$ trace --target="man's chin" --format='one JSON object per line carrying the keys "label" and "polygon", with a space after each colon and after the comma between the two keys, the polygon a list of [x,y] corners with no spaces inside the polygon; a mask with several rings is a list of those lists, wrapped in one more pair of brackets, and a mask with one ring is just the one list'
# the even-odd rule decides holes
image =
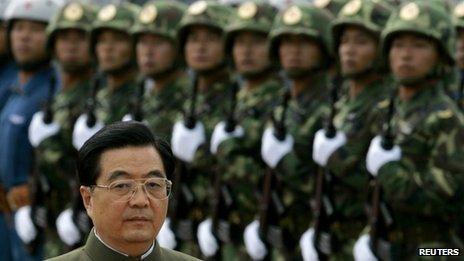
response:
{"label": "man's chin", "polygon": [[137,243],[150,242],[154,240],[155,236],[154,232],[150,229],[143,228],[137,229],[133,228],[133,229],[128,230],[123,233],[123,237],[125,241],[130,242]]}

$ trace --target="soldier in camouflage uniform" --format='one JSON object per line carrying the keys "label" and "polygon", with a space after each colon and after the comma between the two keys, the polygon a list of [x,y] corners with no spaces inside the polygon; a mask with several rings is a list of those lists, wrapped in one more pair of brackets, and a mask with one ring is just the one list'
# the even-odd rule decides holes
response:
{"label": "soldier in camouflage uniform", "polygon": [[[217,236],[222,242],[235,247],[241,245],[241,238],[244,225],[252,221],[258,210],[256,205],[255,190],[264,171],[264,166],[259,156],[261,134],[263,130],[265,121],[281,96],[281,87],[275,76],[274,67],[269,58],[269,49],[267,41],[267,36],[271,28],[273,19],[277,12],[271,5],[254,1],[247,1],[238,6],[236,17],[226,29],[226,52],[231,60],[238,75],[236,81],[237,87],[235,111],[226,108],[227,114],[223,114],[221,123],[216,125],[211,142],[211,152],[216,155],[217,162],[216,175],[220,177],[222,186],[228,187],[234,206],[215,206],[219,209],[214,210],[214,204],[211,212],[218,212],[223,213],[219,218],[230,226]],[[232,116],[236,126],[231,130],[226,130],[226,125]],[[220,197],[225,195],[213,194],[211,198],[213,203]],[[245,253],[241,251],[242,259]],[[219,228],[211,228],[216,231]]]}
{"label": "soldier in camouflage uniform", "polygon": [[[214,166],[214,159],[209,151],[209,141],[215,125],[222,119],[229,100],[230,78],[226,64],[224,48],[224,29],[233,14],[233,9],[213,1],[197,1],[190,5],[179,24],[178,35],[179,45],[188,68],[192,71],[191,75],[195,75],[198,93],[189,97],[183,105],[184,113],[178,117],[180,121],[174,125],[173,136],[171,142],[174,155],[186,163],[189,174],[189,186],[193,191],[194,202],[188,212],[186,220],[192,222],[194,226],[189,226],[189,232],[179,236],[186,236],[193,240],[193,233],[196,229],[196,224],[205,218],[209,203],[208,191],[212,178],[211,166]],[[184,133],[189,132],[181,117],[189,115],[193,98],[196,102],[194,113],[198,126],[203,125],[204,131],[199,137],[190,138],[181,136],[179,130]],[[190,145],[178,141],[183,139],[189,142],[201,144],[201,147],[191,151],[191,155],[186,155],[185,147]],[[189,252],[193,255],[199,255],[199,253]]]}
{"label": "soldier in camouflage uniform", "polygon": [[392,8],[384,3],[365,0],[352,0],[343,7],[334,22],[332,29],[335,51],[338,55],[342,76],[345,80],[343,84],[343,95],[336,105],[337,113],[334,118],[334,125],[339,133],[333,138],[327,138],[324,129],[319,130],[314,141],[313,152],[313,158],[319,165],[330,169],[337,179],[334,185],[334,203],[339,215],[339,219],[336,233],[343,245],[343,254],[349,257],[352,255],[352,245],[365,224],[364,205],[366,197],[365,190],[369,176],[365,169],[364,161],[370,141],[376,134],[371,132],[372,121],[377,119],[373,113],[375,106],[381,101],[387,98],[389,91],[389,81],[383,73],[380,52],[380,34],[390,15]]}
{"label": "soldier in camouflage uniform", "polygon": [[[327,77],[327,72],[331,63],[330,33],[328,25],[332,18],[328,11],[311,6],[303,5],[293,5],[279,13],[275,19],[269,36],[271,57],[278,62],[289,80],[285,80],[291,98],[289,102],[284,125],[294,141],[292,149],[286,153],[281,153],[280,160],[269,160],[275,151],[270,151],[268,157],[261,149],[261,154],[264,160],[269,166],[273,165],[274,171],[277,175],[277,184],[280,184],[281,199],[285,209],[285,213],[277,223],[283,232],[283,249],[286,260],[297,255],[296,248],[298,238],[310,222],[310,217],[302,213],[302,209],[308,209],[312,189],[311,178],[316,172],[316,167],[308,152],[312,147],[312,142],[315,132],[322,127],[323,120],[329,113]],[[278,120],[282,118],[283,106],[279,106],[274,112],[274,118]],[[264,139],[265,131],[262,147],[266,143]],[[284,144],[290,140],[286,138]]]}
{"label": "soldier in camouflage uniform", "polygon": [[[75,163],[77,152],[72,145],[72,132],[74,124],[78,116],[83,109],[83,105],[90,88],[89,82],[92,72],[91,56],[89,52],[89,34],[92,22],[95,16],[92,8],[76,2],[71,2],[62,8],[49,24],[47,28],[48,39],[47,46],[56,59],[60,68],[60,80],[59,93],[51,100],[49,117],[52,122],[45,122],[43,112],[36,114],[29,128],[31,143],[35,148],[37,174],[45,178],[50,187],[47,193],[47,207],[49,220],[55,221],[58,215],[69,203],[73,197],[79,200],[77,184],[74,175]],[[53,256],[61,253],[64,249],[56,241],[56,236],[49,230],[50,240],[45,249],[45,256]],[[76,227],[80,233],[81,241],[70,242],[65,239],[67,245],[72,246],[83,242],[82,235],[87,234],[90,227]],[[33,135],[44,133],[38,139]],[[50,228],[54,228],[54,222],[50,224]]]}
{"label": "soldier in camouflage uniform", "polygon": [[138,16],[136,23],[132,29],[136,50],[137,62],[140,73],[143,78],[148,78],[154,80],[154,87],[146,93],[143,104],[143,114],[151,129],[158,135],[169,141],[169,139],[174,121],[186,97],[186,89],[188,85],[188,81],[182,71],[176,33],[177,26],[186,8],[183,4],[174,1],[158,1],[147,3],[142,9]]}
{"label": "soldier in camouflage uniform", "polygon": [[91,34],[91,52],[95,54],[98,64],[98,70],[103,74],[105,85],[97,92],[97,102],[96,115],[99,120],[106,124],[121,120],[130,110],[130,104],[131,98],[136,92],[136,84],[135,80],[136,72],[133,45],[129,30],[134,24],[140,7],[124,2],[117,5],[111,4],[105,6],[98,12],[97,17],[92,27]]}
{"label": "soldier in camouflage uniform", "polygon": [[453,14],[453,23],[455,27],[457,36],[456,41],[456,65],[459,77],[457,77],[459,84],[456,89],[456,93],[455,93],[454,97],[458,102],[458,104],[461,110],[464,109],[464,91],[463,89],[464,85],[462,84],[464,79],[464,2],[459,3],[454,9]]}
{"label": "soldier in camouflage uniform", "polygon": [[[440,247],[453,248],[460,245],[456,228],[462,218],[462,202],[464,163],[463,138],[464,132],[463,117],[451,99],[446,96],[440,87],[443,83],[443,67],[452,66],[454,61],[454,30],[449,16],[423,1],[416,1],[405,4],[391,16],[382,35],[384,56],[388,57],[390,68],[399,88],[395,103],[395,112],[391,121],[395,145],[392,149],[382,148],[382,137],[378,136],[372,140],[366,159],[366,168],[383,186],[385,201],[391,205],[393,217],[397,224],[388,235],[388,239],[392,245],[391,253],[392,260],[417,259],[417,247]],[[381,133],[381,124],[376,124],[374,132]],[[379,104],[380,113],[386,114],[383,104]]]}

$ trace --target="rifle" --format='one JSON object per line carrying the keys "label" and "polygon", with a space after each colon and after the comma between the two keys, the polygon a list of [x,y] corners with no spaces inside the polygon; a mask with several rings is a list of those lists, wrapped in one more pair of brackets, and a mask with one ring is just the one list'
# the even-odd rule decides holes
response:
{"label": "rifle", "polygon": [[133,120],[138,121],[142,121],[144,117],[143,108],[142,110],[143,101],[145,90],[145,79],[142,79],[140,82],[136,91],[136,95],[135,95],[133,107],[132,112]]}
{"label": "rifle", "polygon": [[98,74],[97,73],[92,80],[91,93],[89,98],[87,99],[86,104],[87,121],[86,123],[88,127],[92,127],[95,126],[97,120],[96,117],[95,113],[96,103],[96,96],[100,86],[100,78]]}
{"label": "rifle", "polygon": [[[390,244],[388,241],[388,233],[391,229],[394,223],[394,221],[389,207],[383,199],[383,194],[382,187],[376,177],[375,177],[370,180],[370,185],[373,189],[372,196],[372,202],[371,211],[369,219],[371,246],[374,254],[381,260],[390,260]],[[382,135],[382,140],[381,147],[386,150],[391,150],[394,145],[394,137],[392,133],[391,120],[394,114],[394,99],[395,95],[393,91],[391,96],[386,119],[387,125]]]}
{"label": "rifle", "polygon": [[[219,238],[222,243],[232,242],[230,225],[227,220],[228,219],[229,211],[232,207],[233,203],[233,199],[229,187],[221,182],[221,173],[217,168],[214,172],[214,192],[211,202],[212,212],[212,222],[213,232],[216,238]],[[237,94],[240,86],[240,79],[233,81],[231,88],[230,96],[231,101],[230,106],[227,116],[225,130],[228,134],[235,130],[237,123],[235,115],[237,100]],[[221,244],[219,244],[219,248],[216,255],[210,259],[214,260],[218,260],[222,259]]]}
{"label": "rifle", "polygon": [[[37,230],[37,235],[34,240],[26,245],[28,252],[34,255],[39,251],[45,240],[45,232],[44,230],[47,226],[49,219],[47,208],[45,203],[50,191],[50,186],[45,176],[39,172],[39,168],[37,160],[34,160],[34,170],[32,174],[32,180],[31,184],[32,188],[31,195],[32,195],[31,204],[31,218],[34,225]],[[46,125],[52,123],[53,117],[52,105],[56,89],[56,78],[54,74],[51,74],[49,81],[49,85],[47,101],[43,109],[44,116],[43,121]]]}
{"label": "rifle", "polygon": [[[193,193],[189,187],[188,181],[190,180],[190,172],[188,167],[188,163],[179,159],[180,169],[174,173],[173,197],[170,204],[171,206],[169,215],[171,220],[172,227],[173,227],[177,238],[183,241],[193,240],[195,238],[193,232],[193,224],[192,220],[189,220],[187,216],[188,211],[193,203],[194,199]],[[198,91],[198,73],[192,70],[189,73],[191,80],[191,95],[190,99],[191,101],[188,113],[184,118],[184,124],[189,129],[193,129],[195,126],[197,121],[196,116],[196,103]]]}
{"label": "rifle", "polygon": [[[324,168],[320,167],[317,174],[314,207],[314,213],[315,217],[314,228],[315,247],[317,251],[320,260],[327,260],[330,255],[336,250],[337,244],[337,240],[331,232],[331,225],[334,221],[336,215],[333,202],[333,195],[332,191],[333,183],[333,176],[328,167]],[[338,99],[338,92],[341,81],[341,77],[337,76],[331,81],[331,93],[330,97],[331,103],[331,108],[330,115],[326,124],[325,130],[326,132],[326,137],[331,138],[335,137],[336,133],[336,129],[334,125],[334,118],[336,114],[336,108],[335,104]]]}
{"label": "rifle", "polygon": [[[276,186],[277,181],[273,169],[267,167],[263,183],[263,192],[259,209],[260,209],[259,220],[260,224],[259,231],[260,236],[268,247],[271,245],[275,247],[282,247],[283,244],[282,231],[278,226],[278,221],[285,211],[283,204],[280,199]],[[280,119],[276,120],[272,115],[271,117],[274,128],[274,136],[280,141],[284,141],[287,134],[287,129],[285,123],[289,101],[291,97],[290,88],[292,83],[288,78],[285,73],[281,73],[286,90],[282,102],[282,113]],[[269,251],[264,260],[271,260],[271,254]]]}
{"label": "rifle", "polygon": [[460,83],[457,97],[458,107],[462,110],[464,110],[464,100],[463,102],[464,96],[464,71],[462,70],[461,69],[460,76]]}

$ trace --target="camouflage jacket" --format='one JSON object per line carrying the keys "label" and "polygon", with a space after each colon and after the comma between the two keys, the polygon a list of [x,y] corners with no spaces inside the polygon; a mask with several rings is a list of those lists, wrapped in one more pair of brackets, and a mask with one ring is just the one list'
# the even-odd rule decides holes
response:
{"label": "camouflage jacket", "polygon": [[52,106],[54,117],[54,121],[59,124],[60,130],[57,134],[46,139],[36,148],[35,155],[39,173],[45,175],[52,189],[52,193],[58,193],[56,196],[60,199],[52,204],[58,204],[56,211],[61,211],[63,206],[68,203],[71,196],[70,187],[74,188],[76,182],[75,177],[75,168],[77,153],[72,144],[72,133],[75,122],[84,109],[86,99],[90,89],[89,81],[78,84],[69,90],[60,92],[54,99]]}
{"label": "camouflage jacket", "polygon": [[218,168],[221,174],[221,178],[224,183],[231,188],[232,196],[236,206],[233,210],[230,216],[230,222],[236,225],[244,225],[250,222],[258,211],[257,204],[257,200],[255,196],[259,180],[263,176],[265,167],[260,155],[261,141],[261,137],[265,124],[277,102],[281,99],[282,95],[281,86],[277,80],[270,78],[267,81],[251,90],[243,88],[237,94],[237,105],[235,114],[237,122],[244,130],[245,134],[242,138],[225,140],[218,148],[217,160]]}
{"label": "camouflage jacket", "polygon": [[[209,205],[209,193],[208,188],[211,188],[212,180],[215,163],[215,159],[210,152],[210,141],[212,133],[216,124],[223,119],[224,111],[229,107],[229,92],[231,84],[228,73],[224,73],[223,77],[218,77],[218,81],[209,86],[207,90],[203,91],[198,90],[196,112],[196,120],[202,123],[205,129],[206,141],[198,150],[195,155],[193,162],[188,166],[191,176],[189,181],[190,189],[192,190],[195,201],[193,209],[190,212],[195,220],[200,220],[204,218]],[[184,108],[181,119],[190,108],[191,98],[184,103]]]}
{"label": "camouflage jacket", "polygon": [[[328,116],[330,111],[329,96],[327,77],[324,73],[317,76],[313,82],[311,87],[298,97],[290,100],[288,106],[286,121],[285,123],[288,131],[293,137],[295,141],[293,151],[284,157],[277,167],[276,171],[279,181],[282,185],[282,200],[284,205],[287,209],[287,216],[280,222],[281,227],[285,228],[293,232],[292,235],[301,235],[308,226],[310,222],[309,202],[313,192],[315,176],[317,172],[317,166],[312,159],[312,144],[316,131],[322,128],[324,121]],[[276,119],[280,118],[282,109],[280,106],[275,110]],[[307,209],[308,213],[302,215],[301,209]]]}
{"label": "camouflage jacket", "polygon": [[96,99],[97,99],[96,114],[97,118],[103,122],[106,125],[114,122],[121,121],[124,116],[130,112],[131,107],[130,105],[132,97],[135,95],[137,86],[135,80],[130,80],[118,88],[113,92],[108,87],[104,87],[98,91]]}
{"label": "camouflage jacket", "polygon": [[182,104],[187,97],[187,88],[189,85],[187,77],[180,77],[165,86],[162,90],[158,92],[154,89],[151,93],[147,93],[144,98],[143,109],[144,117],[152,131],[170,143],[170,139],[173,125],[177,115],[182,108]]}
{"label": "camouflage jacket", "polygon": [[365,195],[364,191],[367,186],[368,176],[365,166],[365,157],[371,140],[377,134],[372,132],[371,126],[379,119],[374,109],[378,103],[388,97],[389,91],[388,80],[384,79],[378,79],[365,87],[355,98],[350,98],[348,94],[345,95],[336,103],[337,113],[334,119],[334,124],[337,129],[345,133],[347,138],[347,143],[332,154],[328,162],[329,169],[338,177],[334,188],[335,202],[342,215],[346,218],[352,218],[359,219],[364,217],[363,209],[365,201]]}
{"label": "camouflage jacket", "polygon": [[[378,178],[384,188],[385,200],[393,207],[393,214],[396,219],[397,229],[400,233],[405,243],[414,241],[418,243],[449,240],[449,233],[451,224],[456,224],[455,220],[462,212],[462,201],[464,165],[464,118],[450,98],[445,95],[439,84],[430,84],[408,101],[395,101],[395,108],[396,112],[391,122],[395,136],[395,143],[399,145],[402,151],[402,157],[400,161],[386,164],[379,170]],[[380,133],[380,125],[376,125],[375,133]],[[385,113],[385,106],[381,106],[381,112]]]}

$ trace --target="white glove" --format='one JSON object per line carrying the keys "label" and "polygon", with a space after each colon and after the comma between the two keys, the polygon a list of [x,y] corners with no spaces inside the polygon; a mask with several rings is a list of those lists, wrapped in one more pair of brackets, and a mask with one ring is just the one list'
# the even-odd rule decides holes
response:
{"label": "white glove", "polygon": [[280,141],[275,137],[274,132],[274,127],[268,127],[264,132],[262,137],[261,156],[265,163],[271,168],[275,168],[283,157],[292,151],[293,147],[294,141],[293,137],[289,134],[286,135],[284,141]]}
{"label": "white glove", "polygon": [[104,124],[100,121],[97,120],[94,126],[90,128],[87,125],[87,114],[83,114],[81,115],[80,115],[75,124],[73,132],[73,146],[78,150],[83,146],[86,141],[101,129],[104,127]]}
{"label": "white glove", "polygon": [[179,121],[175,123],[171,140],[171,145],[173,153],[176,157],[186,162],[192,162],[195,154],[198,149],[205,141],[205,132],[203,124],[198,121],[193,129],[189,129],[185,126],[183,122]]}
{"label": "white glove", "polygon": [[382,136],[376,136],[371,142],[367,155],[366,160],[366,166],[371,175],[377,176],[379,169],[387,163],[395,161],[400,161],[402,153],[400,147],[396,145],[390,150],[386,150],[382,148],[381,144],[382,140]]}
{"label": "white glove", "polygon": [[134,120],[132,114],[129,113],[129,114],[124,115],[124,116],[121,121],[125,122],[129,121],[133,121]]}
{"label": "white glove", "polygon": [[369,244],[370,240],[370,235],[366,234],[360,237],[356,242],[354,246],[353,251],[354,259],[357,261],[376,261],[378,260],[372,252],[372,251]]}
{"label": "white glove", "polygon": [[214,235],[213,236],[212,226],[212,222],[211,218],[208,218],[200,223],[198,227],[197,233],[197,237],[200,248],[202,253],[207,257],[211,257],[215,255],[219,248],[219,245]]}
{"label": "white glove", "polygon": [[244,136],[244,129],[240,126],[235,126],[235,128],[233,132],[229,133],[225,130],[226,124],[224,121],[220,121],[215,127],[212,135],[211,142],[210,150],[212,154],[216,154],[219,146],[221,143],[231,138],[239,138]]}
{"label": "white glove", "polygon": [[[131,121],[135,121],[135,119],[134,119],[132,114],[128,113],[130,114],[127,114],[123,117],[121,121],[126,122]],[[142,123],[148,126],[148,122],[144,119],[143,121],[142,119]]]}
{"label": "white glove", "polygon": [[31,144],[35,148],[39,146],[42,141],[58,133],[61,127],[55,122],[53,121],[47,125],[44,121],[44,113],[41,111],[37,111],[33,116],[30,124],[28,130],[28,134],[29,140]]}
{"label": "white glove", "polygon": [[58,234],[61,240],[67,244],[69,246],[75,245],[77,243],[81,240],[81,236],[78,228],[72,219],[73,211],[71,208],[69,208],[61,212],[56,221],[56,225]]}
{"label": "white glove", "polygon": [[346,134],[340,131],[337,131],[335,137],[331,138],[327,138],[325,129],[321,129],[316,132],[313,144],[313,148],[312,155],[314,161],[320,166],[325,167],[329,158],[337,149],[346,144]]}
{"label": "white glove", "polygon": [[261,260],[266,256],[268,252],[264,242],[263,243],[259,235],[259,230],[260,224],[258,220],[256,220],[251,223],[247,225],[244,231],[244,241],[247,253],[255,260]]}
{"label": "white glove", "polygon": [[170,249],[174,249],[177,245],[176,239],[174,234],[170,227],[170,219],[166,218],[156,238],[161,247],[162,247]]}
{"label": "white glove", "polygon": [[314,245],[315,240],[314,236],[315,230],[314,232],[314,228],[311,227],[306,231],[303,234],[300,239],[299,243],[302,255],[304,261],[318,261],[319,259],[317,251]]}
{"label": "white glove", "polygon": [[16,211],[14,219],[15,223],[15,228],[18,235],[22,241],[26,244],[27,244],[34,240],[37,236],[38,232],[35,227],[32,220],[31,213],[31,207],[29,206],[23,206]]}

